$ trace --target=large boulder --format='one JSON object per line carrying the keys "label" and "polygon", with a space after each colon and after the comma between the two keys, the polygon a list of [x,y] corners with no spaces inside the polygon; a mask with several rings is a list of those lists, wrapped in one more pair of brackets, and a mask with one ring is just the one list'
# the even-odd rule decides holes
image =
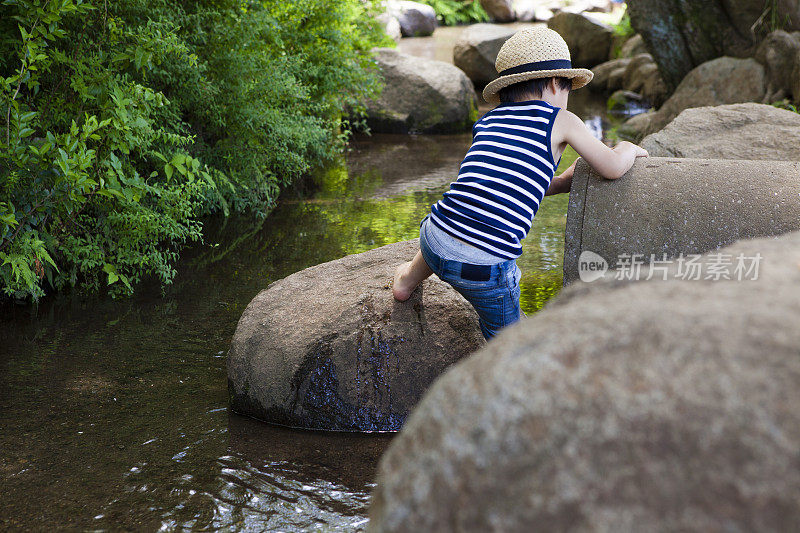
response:
{"label": "large boulder", "polygon": [[496,78],[498,74],[495,65],[495,60],[500,49],[507,39],[515,33],[513,29],[493,24],[475,24],[466,28],[460,35],[454,46],[453,53],[453,63],[459,68],[479,87],[483,87]]}
{"label": "large boulder", "polygon": [[518,21],[523,22],[547,22],[554,14],[553,10],[558,6],[558,0],[515,0],[513,4]]}
{"label": "large boulder", "polygon": [[512,0],[480,0],[480,4],[492,20],[499,22],[511,22],[516,20],[516,14]]}
{"label": "large boulder", "polygon": [[645,53],[649,53],[645,43],[641,35],[637,34],[624,42],[620,48],[619,57],[622,58],[631,58],[637,55]]}
{"label": "large boulder", "polygon": [[591,69],[595,75],[589,87],[592,91],[607,94],[621,89],[638,93],[653,106],[659,106],[665,102],[667,95],[666,86],[651,55],[646,52],[632,57],[622,57],[605,62]]}
{"label": "large boulder", "polygon": [[379,14],[376,18],[383,27],[386,34],[396,42],[399,42],[402,37],[402,30],[399,21],[396,16],[395,16],[390,13],[385,12]]}
{"label": "large boulder", "polygon": [[428,36],[434,32],[438,24],[434,8],[428,5],[408,0],[388,0],[386,3],[386,12],[398,19],[403,37],[409,37]]}
{"label": "large boulder", "polygon": [[367,102],[367,123],[373,131],[381,133],[452,133],[469,131],[477,117],[477,99],[472,82],[460,69],[449,63],[403,54],[394,49],[379,48],[374,51],[385,82],[384,89],[377,100]]}
{"label": "large boulder", "polygon": [[749,102],[762,102],[766,93],[766,80],[764,67],[753,59],[740,59],[728,57],[721,57],[702,64],[690,72],[658,111],[652,115],[644,134],[652,133],[660,130],[687,108],[710,106]]}
{"label": "large boulder", "polygon": [[[800,389],[800,232],[782,238],[744,241],[719,252],[753,263],[757,253],[762,257],[756,279],[645,280],[583,283],[565,290],[536,315],[504,330],[480,351],[451,368],[428,391],[380,461],[370,512],[369,532],[488,531],[796,531],[800,522]],[[700,262],[709,268],[720,259],[711,253]]]}
{"label": "large boulder", "polygon": [[[683,78],[694,68],[705,62],[720,56],[749,57],[755,52],[756,41],[753,35],[763,35],[771,20],[779,21],[788,30],[800,30],[800,0],[784,0],[770,1],[769,6],[762,0],[635,0],[627,3],[633,28],[643,36],[649,50],[656,59],[669,90],[676,88]],[[767,7],[769,12],[764,16]]]}
{"label": "large boulder", "polygon": [[589,16],[577,13],[562,11],[552,17],[548,22],[548,27],[559,33],[564,39],[569,47],[573,66],[590,68],[604,62],[608,59],[612,44],[613,34],[611,27]]}
{"label": "large boulder", "polygon": [[644,261],[687,254],[703,253],[745,238],[777,235],[800,228],[800,162],[660,158],[638,158],[631,170],[618,180],[603,179],[582,158],[578,161],[571,186],[565,232],[564,285],[579,278],[582,253],[589,252],[599,255],[611,268],[637,254]]}
{"label": "large boulder", "polygon": [[793,70],[791,74],[789,87],[795,101],[800,101],[800,52],[798,52]]}
{"label": "large boulder", "polygon": [[609,13],[613,8],[613,4],[611,0],[571,0],[567,2],[562,2],[558,9],[559,12],[579,13],[586,12],[590,12]]}
{"label": "large boulder", "polygon": [[[767,78],[767,92],[766,101],[771,102],[778,101],[794,93],[792,85],[792,72],[800,60],[800,41],[793,35],[781,30],[770,33],[761,44],[756,52],[755,59],[765,66]],[[794,96],[800,100],[800,93]]]}
{"label": "large boulder", "polygon": [[623,85],[624,75],[627,68],[631,61],[631,58],[618,58],[599,64],[591,69],[594,75],[592,80],[587,87],[593,92],[604,93],[609,93],[621,89]]}
{"label": "large boulder", "polygon": [[776,160],[800,161],[800,114],[768,105],[752,103],[745,103],[711,107],[692,108],[685,110],[662,130],[648,136],[640,143],[652,156],[692,158],[723,159]]}
{"label": "large boulder", "polygon": [[623,89],[641,94],[647,100],[653,105],[656,106],[663,104],[667,96],[667,90],[657,66],[649,53],[644,53],[632,57],[627,65],[623,74],[622,85]]}
{"label": "large boulder", "polygon": [[434,276],[425,281],[407,302],[399,303],[393,299],[390,283],[397,264],[412,259],[419,241],[413,240],[383,247],[305,269],[271,284],[254,298],[243,313],[234,335],[228,357],[228,375],[231,407],[234,411],[272,423],[301,428],[346,431],[391,431],[399,429],[408,413],[432,381],[451,364],[482,346],[484,342],[474,310],[457,292]]}
{"label": "large boulder", "polygon": [[652,56],[648,53],[644,53],[631,58],[627,65],[626,70],[623,76],[623,87],[629,90],[634,91],[641,88],[644,84],[640,72],[641,69],[648,66],[655,65]]}

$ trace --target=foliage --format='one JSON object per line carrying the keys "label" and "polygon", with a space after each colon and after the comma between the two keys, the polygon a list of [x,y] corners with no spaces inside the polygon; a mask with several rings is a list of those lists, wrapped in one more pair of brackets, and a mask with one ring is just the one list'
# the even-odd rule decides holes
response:
{"label": "foliage", "polygon": [[771,103],[773,106],[781,109],[785,109],[796,113],[800,113],[800,100],[798,100],[797,105],[789,101],[789,99],[783,99],[783,100]]}
{"label": "foliage", "polygon": [[632,26],[629,15],[626,10],[622,15],[618,21],[611,24],[614,36],[611,55],[614,59],[620,57],[622,48],[625,42],[636,34],[635,30]]}
{"label": "foliage", "polygon": [[759,17],[753,25],[751,29],[754,35],[758,33],[765,35],[776,30],[783,30],[791,27],[791,17],[787,11],[781,9],[779,0],[765,0],[764,5],[764,9]]}
{"label": "foliage", "polygon": [[488,22],[490,19],[478,0],[417,0],[421,3],[429,5],[434,8],[437,15],[438,20],[445,25],[455,25],[476,22]]}
{"label": "foliage", "polygon": [[634,36],[636,32],[632,26],[629,14],[628,15],[627,10],[622,16],[618,22],[612,26],[613,33],[624,40]]}
{"label": "foliage", "polygon": [[193,2],[166,0],[2,0],[0,24],[0,286],[7,296],[40,298],[46,289],[80,285],[93,291],[108,285],[112,295],[129,294],[146,275],[170,284],[181,245],[202,239],[200,216],[217,211],[246,210],[265,217],[281,187],[339,152],[347,138],[349,125],[339,119],[347,106],[357,108],[360,101],[380,88],[369,48],[387,41],[371,14],[372,4],[356,0],[304,0],[300,2],[222,0]]}

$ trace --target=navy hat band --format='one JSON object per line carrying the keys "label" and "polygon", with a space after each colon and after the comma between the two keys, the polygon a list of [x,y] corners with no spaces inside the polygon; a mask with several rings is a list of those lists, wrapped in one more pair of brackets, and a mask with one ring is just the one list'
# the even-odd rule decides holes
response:
{"label": "navy hat band", "polygon": [[567,59],[554,59],[523,64],[507,69],[506,69],[499,73],[500,76],[530,72],[550,70],[568,69],[572,69],[571,61]]}

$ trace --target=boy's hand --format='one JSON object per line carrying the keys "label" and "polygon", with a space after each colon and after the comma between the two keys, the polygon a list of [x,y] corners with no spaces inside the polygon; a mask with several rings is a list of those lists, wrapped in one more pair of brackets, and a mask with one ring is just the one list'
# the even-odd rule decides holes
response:
{"label": "boy's hand", "polygon": [[571,165],[560,175],[553,179],[550,186],[544,196],[570,192],[571,184],[577,160],[576,161]]}
{"label": "boy's hand", "polygon": [[564,179],[569,179],[570,181],[571,182],[577,162],[577,157],[576,159],[559,177],[559,178]]}
{"label": "boy's hand", "polygon": [[649,157],[649,153],[643,148],[639,146],[628,141],[622,141],[614,147],[614,150],[618,152],[622,150],[626,150],[630,148],[634,150],[635,157]]}

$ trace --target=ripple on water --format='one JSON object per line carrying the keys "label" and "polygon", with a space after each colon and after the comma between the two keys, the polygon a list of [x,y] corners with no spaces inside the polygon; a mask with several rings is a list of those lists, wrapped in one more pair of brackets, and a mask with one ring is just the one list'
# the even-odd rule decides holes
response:
{"label": "ripple on water", "polygon": [[340,531],[358,531],[365,527],[371,484],[366,484],[363,490],[353,490],[341,484],[323,479],[308,480],[302,471],[286,460],[255,466],[245,459],[237,456],[224,456],[217,460],[217,473],[214,485],[204,492],[186,488],[173,490],[174,505],[163,513],[161,530],[199,529],[207,530],[278,531],[306,531],[311,530]]}

